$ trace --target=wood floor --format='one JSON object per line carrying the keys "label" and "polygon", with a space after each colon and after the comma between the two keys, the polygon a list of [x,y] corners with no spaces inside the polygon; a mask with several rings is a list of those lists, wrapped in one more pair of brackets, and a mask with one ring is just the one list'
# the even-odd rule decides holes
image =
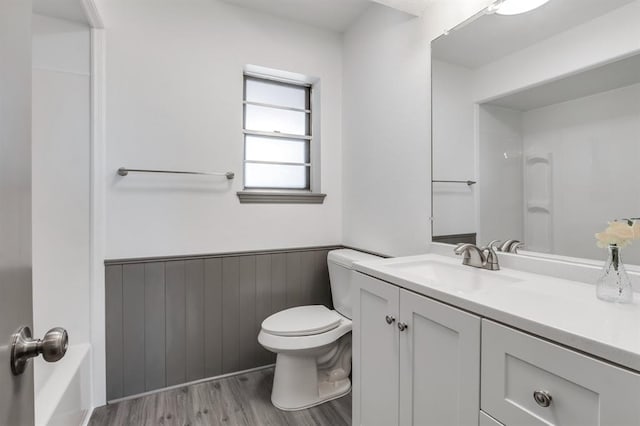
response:
{"label": "wood floor", "polygon": [[222,425],[244,426],[265,425],[284,426],[288,425],[303,426],[351,426],[351,394],[307,410],[287,412],[276,409],[270,402],[270,396],[273,379],[273,369],[270,368],[245,374],[180,388],[96,408],[89,422],[89,426],[134,425],[175,425],[186,426],[205,425],[209,426]]}

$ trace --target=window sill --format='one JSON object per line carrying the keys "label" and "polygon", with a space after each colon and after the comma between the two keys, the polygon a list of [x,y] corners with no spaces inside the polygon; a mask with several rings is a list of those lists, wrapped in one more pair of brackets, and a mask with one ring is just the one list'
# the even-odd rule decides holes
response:
{"label": "window sill", "polygon": [[272,191],[239,191],[237,194],[241,204],[317,204],[322,204],[327,194],[306,192]]}

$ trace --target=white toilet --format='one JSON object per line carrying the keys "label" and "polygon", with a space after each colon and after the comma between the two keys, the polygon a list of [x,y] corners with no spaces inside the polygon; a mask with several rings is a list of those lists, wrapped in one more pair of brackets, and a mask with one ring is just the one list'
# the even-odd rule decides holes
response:
{"label": "white toilet", "polygon": [[333,303],[336,310],[330,310],[322,305],[301,306],[284,310],[274,314],[264,320],[258,338],[260,344],[277,355],[271,401],[276,407],[285,410],[301,410],[342,396],[350,392],[351,384],[349,377],[351,369],[351,335],[352,325],[351,286],[353,262],[377,259],[379,257],[348,249],[330,251],[327,257]]}

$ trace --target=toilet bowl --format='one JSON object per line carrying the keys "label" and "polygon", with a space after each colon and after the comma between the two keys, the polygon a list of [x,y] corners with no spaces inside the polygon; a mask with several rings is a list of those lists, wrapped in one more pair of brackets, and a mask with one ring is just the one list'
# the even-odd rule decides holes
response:
{"label": "toilet bowl", "polygon": [[348,249],[329,251],[328,262],[334,311],[322,305],[312,305],[289,308],[274,314],[264,320],[258,338],[259,343],[268,350],[277,354],[271,400],[275,407],[288,411],[304,409],[338,398],[348,393],[351,388],[350,374],[351,370],[351,308],[350,297],[352,269],[354,261],[377,259],[379,257]]}

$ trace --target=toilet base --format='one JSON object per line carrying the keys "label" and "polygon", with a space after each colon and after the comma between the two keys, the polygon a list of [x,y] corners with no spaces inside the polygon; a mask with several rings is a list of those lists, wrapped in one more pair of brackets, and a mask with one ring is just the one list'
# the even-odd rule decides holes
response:
{"label": "toilet base", "polygon": [[351,359],[351,336],[347,335],[330,348],[326,348],[313,354],[308,353],[304,354],[278,353],[276,363],[271,400],[274,406],[284,411],[295,411],[309,408],[341,397],[349,393],[351,389],[351,382],[349,378]]}

